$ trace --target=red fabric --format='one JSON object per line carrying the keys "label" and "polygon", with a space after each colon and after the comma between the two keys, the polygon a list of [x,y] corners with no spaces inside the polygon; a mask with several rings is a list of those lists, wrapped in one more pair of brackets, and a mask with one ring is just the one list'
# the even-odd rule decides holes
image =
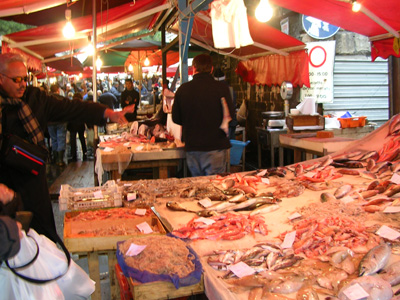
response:
{"label": "red fabric", "polygon": [[392,39],[388,39],[377,41],[373,41],[371,44],[371,58],[373,62],[378,57],[385,59],[386,59],[390,56],[400,57],[400,52],[396,53],[393,47],[394,39],[395,38],[390,38]]}
{"label": "red fabric", "polygon": [[26,53],[19,49],[15,48],[10,48],[6,42],[2,42],[2,53],[15,53],[19,54],[25,58],[27,65],[28,69],[37,71],[42,70],[42,65],[41,61],[37,58]]}
{"label": "red fabric", "polygon": [[[151,63],[147,66],[162,65],[162,51],[160,50],[152,52],[153,51],[133,50],[129,55],[124,65],[127,67],[131,64],[133,65],[138,64],[144,66],[144,61],[146,57],[147,56],[150,62]],[[165,65],[169,66],[174,64],[179,61],[179,53],[170,51],[168,52],[167,53],[167,64]]]}
{"label": "red fabric", "polygon": [[308,53],[304,50],[290,53],[288,56],[276,55],[270,55],[252,60],[239,62],[236,70],[235,70],[238,75],[242,76],[243,80],[252,84],[258,84],[271,86],[272,85],[280,85],[284,80],[292,83],[294,87],[299,86],[305,86],[310,87],[309,74]]}

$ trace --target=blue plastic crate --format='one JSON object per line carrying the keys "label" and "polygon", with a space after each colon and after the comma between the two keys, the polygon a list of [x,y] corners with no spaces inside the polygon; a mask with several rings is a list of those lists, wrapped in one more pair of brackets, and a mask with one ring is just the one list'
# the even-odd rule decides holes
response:
{"label": "blue plastic crate", "polygon": [[230,150],[230,164],[232,165],[236,165],[240,164],[240,160],[244,149],[250,142],[250,141],[243,142],[243,141],[234,140],[230,140],[230,142],[232,146]]}

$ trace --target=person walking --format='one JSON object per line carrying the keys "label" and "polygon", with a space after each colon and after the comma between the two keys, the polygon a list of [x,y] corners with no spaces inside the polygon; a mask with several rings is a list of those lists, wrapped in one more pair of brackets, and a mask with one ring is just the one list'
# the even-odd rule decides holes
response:
{"label": "person walking", "polygon": [[[74,122],[68,122],[67,127],[67,128],[70,133],[70,137],[71,155],[72,157],[70,161],[75,162],[77,161],[77,146],[76,135],[78,134],[79,139],[81,144],[82,154],[82,159],[83,161],[87,159],[87,150],[85,136],[84,137],[85,131],[85,123],[76,121]],[[83,101],[83,96],[79,93],[75,93],[73,97],[73,100]]]}
{"label": "person walking", "polygon": [[[114,111],[101,104],[92,102],[81,102],[77,100],[71,100],[67,98],[57,99],[55,95],[48,95],[37,87],[27,86],[28,78],[26,65],[22,56],[12,53],[0,54],[0,133],[3,138],[0,142],[0,148],[4,145],[4,136],[12,134],[24,139],[34,146],[45,148],[43,130],[49,122],[59,122],[78,121],[93,125],[104,125],[108,119],[112,122],[127,124],[124,114],[133,111],[134,107],[128,107],[123,111]],[[31,226],[37,233],[45,235],[56,243],[59,239],[57,234],[47,182],[45,164],[35,175],[29,172],[25,172],[9,165],[5,162],[0,160],[0,182],[20,194],[24,210],[32,212],[33,216]]]}
{"label": "person walking", "polygon": [[192,176],[203,176],[226,172],[227,155],[227,151],[231,146],[226,132],[221,125],[227,118],[231,119],[234,113],[230,91],[226,84],[214,80],[211,74],[213,68],[211,55],[205,54],[200,54],[194,58],[192,63],[194,71],[193,80],[182,84],[175,93],[174,103],[172,109],[172,121],[182,126],[182,140],[185,144],[186,155],[186,159],[188,167]]}

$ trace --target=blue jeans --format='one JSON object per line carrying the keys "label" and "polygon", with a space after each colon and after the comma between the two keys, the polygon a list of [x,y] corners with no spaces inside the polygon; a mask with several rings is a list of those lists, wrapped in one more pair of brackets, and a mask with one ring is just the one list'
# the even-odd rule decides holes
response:
{"label": "blue jeans", "polygon": [[186,152],[186,160],[188,168],[190,172],[192,177],[213,175],[226,172],[226,161],[227,153],[226,148],[222,150],[217,150],[205,152],[206,151],[190,151]]}
{"label": "blue jeans", "polygon": [[65,151],[66,147],[66,131],[67,131],[66,127],[66,123],[59,123],[61,124],[56,124],[48,125],[48,131],[50,136],[52,148],[52,151]]}

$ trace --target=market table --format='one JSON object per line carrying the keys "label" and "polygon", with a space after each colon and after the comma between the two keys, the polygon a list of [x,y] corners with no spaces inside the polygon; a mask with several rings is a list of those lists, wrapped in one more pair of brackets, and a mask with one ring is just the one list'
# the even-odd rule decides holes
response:
{"label": "market table", "polygon": [[126,169],[130,169],[153,168],[153,179],[164,179],[168,178],[168,167],[177,167],[182,163],[185,177],[187,176],[187,172],[184,148],[164,148],[154,151],[133,151],[125,147],[121,147],[111,151],[107,151],[103,149],[97,149],[96,154],[96,172],[99,177],[99,182],[102,182],[102,176],[104,172],[108,172],[110,179],[115,180],[121,179],[123,173]]}
{"label": "market table", "polygon": [[280,161],[280,165],[283,165],[283,148],[289,148],[294,150],[294,162],[296,163],[302,161],[302,154],[304,151],[306,160],[312,159],[313,155],[322,156],[336,152],[346,147],[353,142],[357,140],[355,139],[342,137],[322,138],[317,138],[315,133],[298,133],[294,134],[281,134],[279,137],[280,144],[281,146],[279,150]]}

